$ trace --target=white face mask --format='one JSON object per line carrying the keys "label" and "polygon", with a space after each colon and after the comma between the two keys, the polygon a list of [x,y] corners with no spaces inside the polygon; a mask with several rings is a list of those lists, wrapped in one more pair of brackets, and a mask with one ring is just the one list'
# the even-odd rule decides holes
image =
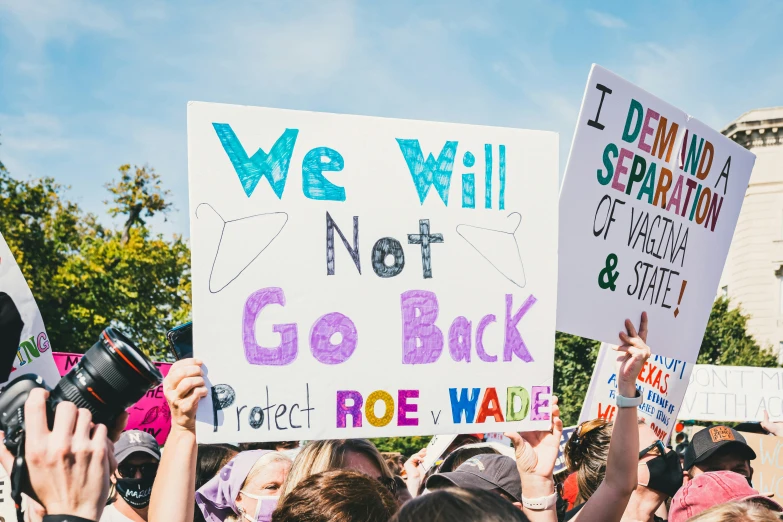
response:
{"label": "white face mask", "polygon": [[[257,522],[261,520],[270,520],[272,512],[273,512],[277,505],[278,497],[277,495],[259,495],[240,490],[241,493],[249,498],[257,500],[255,512],[252,518],[244,509],[240,508],[241,515],[249,522]],[[258,518],[265,515],[265,519]]]}

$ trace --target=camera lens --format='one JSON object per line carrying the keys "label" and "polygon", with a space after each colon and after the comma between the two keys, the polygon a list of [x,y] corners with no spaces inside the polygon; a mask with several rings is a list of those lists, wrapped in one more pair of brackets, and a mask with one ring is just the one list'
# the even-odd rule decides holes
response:
{"label": "camera lens", "polygon": [[138,401],[148,390],[162,382],[162,375],[152,362],[125,336],[110,326],[100,333],[99,339],[85,354],[72,370],[61,379],[51,394],[51,400],[54,405],[62,401],[71,401],[80,408],[85,408],[92,412],[94,422],[111,424],[120,413]]}

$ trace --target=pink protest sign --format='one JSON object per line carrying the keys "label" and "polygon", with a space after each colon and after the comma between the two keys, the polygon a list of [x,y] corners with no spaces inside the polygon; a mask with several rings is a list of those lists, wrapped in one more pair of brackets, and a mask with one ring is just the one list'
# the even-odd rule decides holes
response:
{"label": "pink protest sign", "polygon": [[[171,428],[169,408],[164,397],[162,385],[160,385],[150,391],[140,400],[128,409],[129,417],[127,429],[137,429],[152,434],[161,446],[165,443]],[[81,358],[82,354],[60,353],[54,352],[53,357],[61,376],[65,375]],[[171,363],[161,363],[154,363],[165,377],[170,369]]]}

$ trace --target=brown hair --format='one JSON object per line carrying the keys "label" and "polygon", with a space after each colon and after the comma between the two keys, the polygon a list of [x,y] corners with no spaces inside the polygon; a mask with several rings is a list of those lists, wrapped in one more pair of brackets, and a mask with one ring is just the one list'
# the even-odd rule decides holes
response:
{"label": "brown hair", "polygon": [[401,453],[397,452],[380,452],[385,461],[391,473],[396,476],[401,475],[404,468],[405,459]]}
{"label": "brown hair", "polygon": [[336,470],[314,474],[304,479],[280,503],[272,516],[272,522],[388,522],[397,510],[397,503],[389,491],[378,481],[358,472],[346,470]]}
{"label": "brown hair", "polygon": [[777,513],[759,504],[746,501],[739,501],[720,504],[705,511],[689,519],[689,521],[708,522],[780,522],[780,513]]}
{"label": "brown hair", "polygon": [[606,470],[606,465],[613,426],[614,424],[598,419],[579,424],[566,445],[564,453],[567,467],[571,471],[577,473],[578,493],[574,502],[575,506],[586,502],[599,487],[604,478]]}
{"label": "brown hair", "polygon": [[363,454],[377,465],[383,478],[393,480],[393,476],[380,453],[372,443],[365,439],[339,439],[337,440],[321,440],[308,443],[297,456],[283,486],[280,491],[281,500],[295,489],[297,485],[308,477],[321,472],[344,468],[345,457],[347,453],[351,452]]}
{"label": "brown hair", "polygon": [[493,492],[460,488],[447,488],[433,491],[429,494],[418,497],[406,503],[390,522],[451,522],[455,521],[466,522],[530,522],[520,509]]}

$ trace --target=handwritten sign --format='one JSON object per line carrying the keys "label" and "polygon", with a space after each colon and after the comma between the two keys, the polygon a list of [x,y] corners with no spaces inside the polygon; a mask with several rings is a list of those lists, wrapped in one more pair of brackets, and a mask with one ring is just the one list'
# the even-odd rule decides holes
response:
{"label": "handwritten sign", "polygon": [[[142,399],[128,409],[129,417],[126,430],[138,429],[152,434],[161,446],[165,443],[171,428],[171,417],[169,408],[163,393],[162,384],[147,392]],[[63,376],[70,371],[75,364],[81,359],[82,354],[60,353],[53,353],[55,363],[60,375]],[[172,364],[167,363],[155,362],[156,366],[165,378]]]}
{"label": "handwritten sign", "polygon": [[753,470],[752,484],[755,489],[764,494],[773,493],[772,498],[778,502],[783,504],[783,438],[753,433],[741,433],[748,444],[754,451],[758,457],[750,463]]}
{"label": "handwritten sign", "polygon": [[[645,401],[638,407],[638,416],[644,419],[662,441],[668,443],[689,383],[689,378],[693,369],[693,364],[653,354],[645,364],[637,378],[636,386]],[[600,418],[612,421],[617,412],[616,401],[617,392],[616,359],[617,355],[608,344],[602,343],[592,377],[580,415],[580,422]]]}
{"label": "handwritten sign", "polygon": [[559,446],[558,455],[556,460],[554,469],[553,473],[556,474],[566,470],[567,468],[565,458],[565,448],[573,433],[576,429],[576,426],[569,427],[565,427],[562,432]]}
{"label": "handwritten sign", "polygon": [[555,133],[200,103],[190,103],[188,111],[189,168],[194,310],[194,352],[207,365],[211,395],[199,404],[197,436],[202,443],[459,433],[548,428],[555,324],[557,141]]}
{"label": "handwritten sign", "polygon": [[783,421],[783,369],[770,368],[703,365],[695,365],[679,418],[686,420],[721,421],[759,421],[764,419],[764,409],[768,412],[771,419],[777,421]]}
{"label": "handwritten sign", "polygon": [[637,322],[643,310],[650,316],[649,343],[660,355],[694,363],[696,359],[756,156],[699,121],[595,64],[588,80],[560,196],[559,271],[557,321],[558,330],[606,342],[617,342],[617,334],[627,317]]}
{"label": "handwritten sign", "polygon": [[35,374],[41,376],[47,384],[52,385],[58,381],[59,377],[51,355],[50,342],[40,313],[32,293],[5,239],[0,235],[0,384],[24,374]]}

